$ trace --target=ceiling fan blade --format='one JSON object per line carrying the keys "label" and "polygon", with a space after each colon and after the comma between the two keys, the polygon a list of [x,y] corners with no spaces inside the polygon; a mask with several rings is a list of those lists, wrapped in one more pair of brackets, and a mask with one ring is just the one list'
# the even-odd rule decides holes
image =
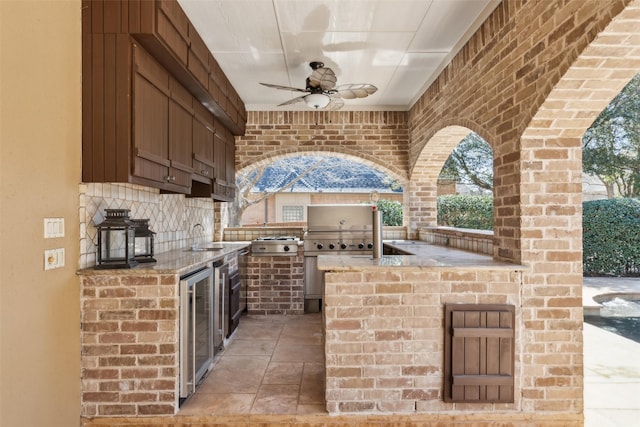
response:
{"label": "ceiling fan blade", "polygon": [[314,70],[308,79],[308,84],[315,88],[320,88],[325,91],[333,89],[336,85],[337,79],[335,74],[331,68],[320,67]]}
{"label": "ceiling fan blade", "polygon": [[302,102],[307,95],[303,95],[292,99],[277,105],[277,106],[281,106],[288,105],[300,102]]}
{"label": "ceiling fan blade", "polygon": [[369,84],[347,84],[336,87],[335,90],[342,98],[348,99],[363,98],[373,94],[377,91],[377,87],[373,85]]}
{"label": "ceiling fan blade", "polygon": [[304,89],[297,88],[285,86],[273,84],[264,83],[260,83],[261,85],[272,88],[284,90],[295,91],[300,92],[307,93],[308,91]]}
{"label": "ceiling fan blade", "polygon": [[339,94],[335,93],[330,95],[330,102],[326,108],[328,110],[333,111],[340,110],[344,105],[344,100]]}

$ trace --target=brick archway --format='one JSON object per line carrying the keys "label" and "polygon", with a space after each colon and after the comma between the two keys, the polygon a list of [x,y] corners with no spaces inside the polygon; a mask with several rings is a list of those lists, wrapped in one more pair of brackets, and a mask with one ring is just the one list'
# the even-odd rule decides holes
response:
{"label": "brick archway", "polygon": [[409,133],[407,112],[399,111],[343,111],[338,112],[324,111],[248,111],[247,129],[245,135],[236,137],[236,159],[237,169],[241,170],[251,165],[272,161],[274,157],[308,153],[326,154],[356,158],[380,170],[388,171],[390,175],[404,184],[407,180],[409,167],[408,144]]}
{"label": "brick archway", "polygon": [[[417,238],[419,230],[424,227],[437,225],[437,179],[444,164],[454,148],[459,144],[461,140],[474,130],[469,127],[457,124],[445,125],[432,135],[426,138],[412,168],[409,181],[404,191],[404,223],[409,225],[409,235],[413,238]],[[472,124],[473,128],[482,136],[485,132]]]}

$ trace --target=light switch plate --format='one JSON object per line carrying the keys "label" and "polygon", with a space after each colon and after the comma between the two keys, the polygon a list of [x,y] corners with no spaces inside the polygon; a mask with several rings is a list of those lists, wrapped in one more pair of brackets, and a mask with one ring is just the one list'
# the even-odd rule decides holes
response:
{"label": "light switch plate", "polygon": [[64,237],[64,218],[44,218],[44,238],[55,238]]}
{"label": "light switch plate", "polygon": [[65,248],[58,248],[56,249],[44,250],[44,269],[47,270],[63,267],[65,264]]}

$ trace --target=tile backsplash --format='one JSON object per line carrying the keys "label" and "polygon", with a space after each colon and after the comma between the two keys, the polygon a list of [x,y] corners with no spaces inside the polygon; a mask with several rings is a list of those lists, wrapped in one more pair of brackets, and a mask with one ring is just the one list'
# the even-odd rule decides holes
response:
{"label": "tile backsplash", "polygon": [[[100,224],[104,218],[106,209],[130,209],[130,218],[135,219],[149,219],[150,229],[156,233],[154,248],[156,254],[189,246],[195,242],[202,243],[214,240],[214,200],[203,198],[187,198],[183,195],[173,194],[160,194],[159,190],[139,185],[112,183],[86,183],[79,186],[80,224],[80,251],[79,268],[87,268],[96,265],[97,233],[96,224]],[[198,227],[194,236],[193,228],[197,223],[202,224],[204,231]]]}

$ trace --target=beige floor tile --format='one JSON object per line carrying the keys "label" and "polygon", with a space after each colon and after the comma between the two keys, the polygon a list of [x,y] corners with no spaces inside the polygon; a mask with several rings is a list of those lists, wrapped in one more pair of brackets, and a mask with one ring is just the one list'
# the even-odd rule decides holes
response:
{"label": "beige floor tile", "polygon": [[271,362],[268,367],[262,382],[262,384],[300,384],[302,379],[303,367],[303,362]]}
{"label": "beige floor tile", "polygon": [[225,349],[225,356],[248,355],[271,356],[275,347],[275,341],[271,340],[266,340],[244,339],[236,338],[231,343],[227,349]]}
{"label": "beige floor tile", "polygon": [[324,405],[325,401],[324,374],[324,365],[319,363],[305,363],[304,366],[301,386],[299,396],[299,404],[320,404]]}
{"label": "beige floor tile", "polygon": [[219,415],[242,414],[249,413],[255,398],[255,394],[241,394],[235,393],[213,394],[198,392],[183,405],[180,410],[179,415]]}
{"label": "beige floor tile", "polygon": [[256,321],[252,321],[243,327],[238,329],[236,333],[236,339],[266,340],[276,341],[282,330],[282,323],[272,322],[260,323]]}
{"label": "beige floor tile", "polygon": [[280,344],[276,346],[272,357],[272,361],[284,362],[286,361],[319,362],[324,362],[324,345],[301,345],[294,343],[290,344]]}
{"label": "beige floor tile", "polygon": [[223,356],[210,373],[199,389],[204,393],[255,393],[257,392],[269,362],[269,356],[235,356],[226,358]]}
{"label": "beige floor tile", "polygon": [[217,358],[214,367],[194,396],[184,403],[180,410],[180,415],[196,416],[256,414],[326,414],[324,391],[324,353],[321,319],[321,314],[294,316],[243,316],[239,327],[225,349]]}
{"label": "beige floor tile", "polygon": [[251,409],[251,413],[264,414],[296,414],[297,408],[299,385],[262,385],[256,396],[254,403]]}

